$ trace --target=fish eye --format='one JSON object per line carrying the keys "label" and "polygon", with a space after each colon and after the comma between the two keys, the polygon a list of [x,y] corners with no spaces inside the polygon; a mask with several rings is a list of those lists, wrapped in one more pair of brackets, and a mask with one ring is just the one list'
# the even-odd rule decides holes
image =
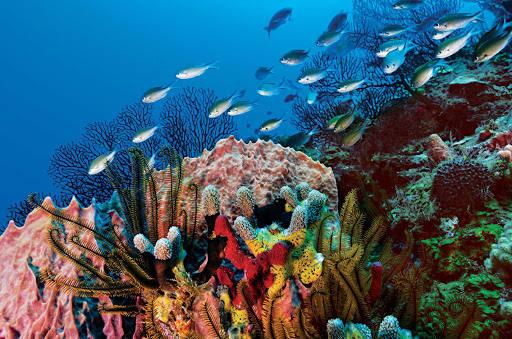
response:
{"label": "fish eye", "polygon": [[446,29],[448,27],[446,23],[444,26]]}

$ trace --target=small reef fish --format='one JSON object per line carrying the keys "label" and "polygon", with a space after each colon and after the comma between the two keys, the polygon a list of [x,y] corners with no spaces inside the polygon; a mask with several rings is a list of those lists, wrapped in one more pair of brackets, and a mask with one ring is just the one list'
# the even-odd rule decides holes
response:
{"label": "small reef fish", "polygon": [[282,86],[285,81],[285,79],[283,79],[281,83],[263,83],[257,91],[260,95],[265,96],[273,96],[279,94],[279,90],[282,89],[287,89],[289,88],[285,87]]}
{"label": "small reef fish", "polygon": [[432,37],[435,40],[439,40],[443,39],[448,36],[452,33],[454,32],[452,31],[443,31],[445,32],[439,31],[435,31]]}
{"label": "small reef fish", "polygon": [[322,34],[318,39],[316,43],[317,47],[326,47],[331,45],[339,40],[341,36],[346,32],[343,31],[327,31]]}
{"label": "small reef fish", "polygon": [[148,139],[153,136],[156,130],[162,126],[156,125],[158,126],[144,128],[140,129],[134,136],[132,140],[135,143],[140,143]]}
{"label": "small reef fish", "polygon": [[418,33],[424,32],[431,29],[434,25],[439,19],[440,18],[444,16],[448,13],[448,9],[443,9],[445,10],[438,11],[433,13],[428,16],[420,23],[416,26],[414,30]]}
{"label": "small reef fish", "polygon": [[330,56],[337,56],[341,57],[346,55],[357,47],[353,41],[351,40],[349,36],[346,37],[348,38],[341,38],[336,42],[332,45],[328,46],[324,53],[325,53]]}
{"label": "small reef fish", "polygon": [[209,118],[214,118],[219,116],[225,112],[232,104],[232,102],[235,98],[240,97],[244,94],[238,93],[236,90],[232,95],[226,98],[221,99],[217,101],[210,107],[209,112]]}
{"label": "small reef fish", "polygon": [[268,33],[268,37],[270,37],[270,33],[271,31],[276,29],[285,23],[289,20],[292,12],[292,8],[284,8],[279,11],[273,15],[267,27],[263,27]]}
{"label": "small reef fish", "polygon": [[308,85],[306,84],[311,84],[320,80],[324,78],[327,72],[330,71],[330,68],[326,68],[320,67],[318,68],[311,68],[306,70],[298,77],[297,81],[301,84]]}
{"label": "small reef fish", "polygon": [[247,101],[242,101],[235,103],[227,110],[227,114],[230,115],[238,115],[246,113],[252,110],[257,103],[256,102],[258,101],[251,101],[253,102]]}
{"label": "small reef fish", "polygon": [[502,23],[499,23],[493,27],[490,31],[486,32],[479,40],[475,48],[475,52],[477,50],[484,44],[488,41],[497,37],[503,33],[505,29],[508,29],[512,24],[512,22],[508,23],[507,24],[505,18]]}
{"label": "small reef fish", "polygon": [[308,94],[306,96],[306,100],[309,105],[314,104],[317,98],[318,94],[317,92],[308,92]]}
{"label": "small reef fish", "polygon": [[334,129],[337,122],[343,115],[338,115],[330,119],[327,123],[327,128],[328,130],[332,130]]}
{"label": "small reef fish", "polygon": [[383,58],[390,52],[397,49],[402,50],[405,46],[407,42],[407,39],[403,38],[404,39],[395,39],[389,40],[381,44],[378,48],[377,53],[376,51],[377,56]]}
{"label": "small reef fish", "polygon": [[393,5],[393,8],[397,10],[410,10],[415,8],[423,4],[423,1],[421,0],[399,0],[398,2]]}
{"label": "small reef fish", "polygon": [[284,102],[290,102],[294,100],[298,97],[298,94],[290,94],[286,96],[284,100]]}
{"label": "small reef fish", "polygon": [[437,74],[438,68],[446,65],[443,59],[433,60],[429,61],[415,69],[415,71],[411,80],[412,87],[417,88],[421,87],[428,82],[431,78]]}
{"label": "small reef fish", "polygon": [[466,45],[468,41],[471,36],[479,33],[479,31],[475,32],[473,28],[469,32],[452,37],[445,40],[438,46],[436,53],[436,58],[446,58],[456,53],[460,50]]}
{"label": "small reef fish", "polygon": [[475,14],[464,13],[450,14],[443,17],[438,22],[434,24],[434,29],[440,31],[446,32],[447,31],[452,31],[463,28],[469,23],[476,20],[478,16],[479,16],[484,12],[482,11]]}
{"label": "small reef fish", "polygon": [[178,87],[173,87],[174,83],[174,82],[169,85],[165,87],[155,87],[148,90],[143,94],[142,102],[147,103],[153,103],[160,100],[164,98],[170,90],[175,89]]}
{"label": "small reef fish", "polygon": [[192,65],[186,66],[179,71],[176,75],[177,79],[189,79],[194,78],[201,75],[208,69],[218,69],[218,67],[213,66],[219,61],[215,61],[207,64],[196,65]]}
{"label": "small reef fish", "polygon": [[403,33],[411,29],[409,26],[403,25],[391,25],[384,27],[379,33],[380,36],[387,37],[392,37]]}
{"label": "small reef fish", "polygon": [[346,12],[342,11],[341,12],[332,18],[328,26],[327,31],[338,31],[342,30],[345,26],[347,22],[348,15]]}
{"label": "small reef fish", "polygon": [[333,130],[335,134],[336,133],[339,133],[345,130],[351,125],[355,118],[357,110],[357,107],[348,112],[348,113],[341,115],[337,120]]}
{"label": "small reef fish", "polygon": [[305,132],[300,132],[293,135],[288,138],[285,142],[283,146],[287,147],[296,148],[297,148],[305,144],[309,141],[311,137],[317,131],[311,130],[313,131]]}
{"label": "small reef fish", "polygon": [[90,175],[94,175],[99,173],[102,172],[113,159],[117,151],[117,149],[116,149],[110,153],[103,154],[94,159],[91,163],[89,167],[88,174]]}
{"label": "small reef fish", "polygon": [[360,87],[365,81],[365,79],[360,79],[362,80],[356,79],[347,79],[339,84],[339,86],[337,90],[339,93],[346,93],[354,90]]}
{"label": "small reef fish", "polygon": [[407,44],[401,51],[397,49],[387,54],[383,61],[382,68],[385,74],[389,74],[393,73],[402,65],[405,60],[405,55],[406,57],[407,52],[414,48],[415,46],[411,44]]}
{"label": "small reef fish", "polygon": [[308,51],[302,50],[293,50],[283,55],[283,56],[280,61],[283,64],[291,66],[296,65],[302,64],[308,56],[309,50]]}
{"label": "small reef fish", "polygon": [[341,144],[342,147],[346,147],[347,148],[351,147],[361,139],[364,132],[367,126],[367,121],[366,121],[361,124],[352,128],[343,138]]}
{"label": "small reef fish", "polygon": [[256,79],[261,80],[265,80],[272,72],[273,67],[268,68],[264,67],[260,67],[256,70],[255,75]]}
{"label": "small reef fish", "polygon": [[480,47],[475,50],[473,61],[477,63],[486,61],[490,59],[496,55],[506,47],[510,41],[512,37],[512,29],[506,30],[499,35],[483,43]]}
{"label": "small reef fish", "polygon": [[278,128],[282,121],[283,121],[282,118],[280,119],[270,119],[264,122],[261,126],[259,130],[259,131],[264,132],[270,131],[275,129]]}

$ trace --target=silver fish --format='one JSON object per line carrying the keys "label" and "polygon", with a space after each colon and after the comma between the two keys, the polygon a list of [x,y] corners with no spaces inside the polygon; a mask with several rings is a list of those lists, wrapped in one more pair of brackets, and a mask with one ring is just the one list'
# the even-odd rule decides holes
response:
{"label": "silver fish", "polygon": [[421,0],[399,0],[398,2],[393,5],[393,8],[397,10],[405,10],[403,9],[409,10],[413,9],[423,4],[423,1]]}
{"label": "silver fish", "polygon": [[475,48],[475,51],[479,49],[482,45],[488,41],[497,37],[503,33],[505,29],[508,29],[512,24],[512,22],[507,23],[504,17],[503,22],[499,23],[496,25],[489,31],[482,36],[479,40]]}
{"label": "silver fish", "polygon": [[117,151],[117,149],[109,153],[103,154],[95,158],[91,163],[88,172],[89,175],[94,175],[99,173],[104,170],[107,166],[113,159]]}
{"label": "silver fish", "polygon": [[169,91],[173,89],[177,89],[177,87],[173,87],[174,83],[174,82],[169,85],[165,87],[155,87],[150,89],[143,94],[142,102],[147,103],[153,103],[162,99],[166,96]]}
{"label": "silver fish", "polygon": [[255,73],[255,75],[256,79],[261,80],[265,80],[272,72],[273,67],[268,68],[264,67],[259,67]]}
{"label": "silver fish", "polygon": [[162,126],[156,125],[158,126],[144,128],[140,129],[134,136],[132,140],[135,143],[140,143],[148,139],[153,136],[156,130]]}
{"label": "silver fish", "polygon": [[154,153],[150,159],[148,161],[146,166],[144,170],[144,174],[148,174],[149,172],[153,170],[155,163],[156,153]]}
{"label": "silver fish", "polygon": [[339,93],[346,93],[354,90],[360,87],[365,81],[365,79],[360,79],[362,80],[356,79],[347,79],[339,84],[339,86],[337,90]]}
{"label": "silver fish", "polygon": [[310,139],[312,135],[316,133],[316,132],[317,131],[314,130],[307,132],[300,132],[295,134],[291,136],[285,141],[283,146],[287,147],[296,148],[297,148],[307,143]]}
{"label": "silver fish", "polygon": [[331,69],[327,68],[323,68],[319,67],[321,68],[311,68],[306,70],[298,77],[297,81],[302,84],[311,84],[320,80],[324,78],[326,74]]}
{"label": "silver fish", "polygon": [[377,53],[376,51],[377,56],[383,58],[390,52],[397,49],[402,50],[405,46],[407,42],[407,38],[403,38],[401,39],[395,39],[389,40],[381,44],[378,48]]}
{"label": "silver fish", "polygon": [[432,28],[435,23],[448,12],[447,8],[443,10],[439,11],[433,13],[428,16],[420,23],[414,28],[415,32],[420,33],[428,30]]}
{"label": "silver fish", "polygon": [[236,103],[235,103],[227,110],[227,114],[230,115],[238,115],[246,113],[252,110],[256,104],[256,101],[251,101],[253,102],[247,101],[241,101]]}
{"label": "silver fish", "polygon": [[415,69],[415,71],[411,80],[412,85],[414,88],[418,88],[422,86],[428,82],[431,78],[437,74],[438,68],[445,65],[444,60],[440,59],[436,59],[438,60],[433,60],[429,61]]}
{"label": "silver fish", "polygon": [[317,46],[322,47],[326,47],[338,41],[342,35],[346,32],[342,31],[327,31],[322,34],[318,39],[316,43]]}
{"label": "silver fish", "polygon": [[265,96],[273,96],[279,94],[279,90],[282,89],[286,89],[288,88],[282,86],[285,80],[284,77],[282,81],[282,82],[278,84],[279,83],[264,83],[261,85],[257,91],[260,95]]}
{"label": "silver fish", "polygon": [[242,94],[235,91],[231,96],[218,100],[210,107],[209,112],[209,118],[214,118],[219,116],[225,112],[232,104],[232,102],[236,97],[240,97]]}
{"label": "silver fish", "polygon": [[262,132],[265,132],[273,130],[279,127],[279,126],[283,120],[282,119],[270,119],[264,122],[261,126],[259,130]]}
{"label": "silver fish", "polygon": [[434,29],[440,31],[446,32],[447,31],[452,31],[463,28],[469,23],[473,21],[480,15],[484,12],[482,11],[474,14],[464,13],[460,13],[447,15],[442,18],[436,23],[434,25]]}
{"label": "silver fish", "polygon": [[397,49],[387,54],[383,61],[382,68],[385,74],[389,74],[393,73],[402,65],[405,60],[405,55],[406,57],[407,52],[414,48],[415,46],[411,44],[407,44],[401,51]]}
{"label": "silver fish", "polygon": [[482,44],[479,48],[477,48],[474,54],[474,62],[478,63],[486,61],[490,59],[496,55],[500,52],[507,46],[510,41],[512,37],[512,29],[506,30],[498,36],[491,39]]}
{"label": "silver fish", "polygon": [[337,122],[343,115],[338,115],[330,119],[327,123],[327,128],[328,130],[332,130],[334,129]]}
{"label": "silver fish", "polygon": [[479,32],[475,32],[473,28],[472,30],[466,33],[455,36],[447,39],[442,42],[438,47],[436,51],[436,58],[446,58],[456,53],[464,47],[467,43],[470,37],[475,34],[478,34]]}
{"label": "silver fish", "polygon": [[206,64],[194,65],[190,65],[186,66],[179,71],[175,76],[179,79],[190,79],[201,75],[208,69],[218,69],[218,67],[213,66],[219,61],[217,61]]}
{"label": "silver fish", "polygon": [[409,26],[403,25],[391,25],[384,27],[379,33],[380,36],[387,37],[392,37],[403,33],[411,29]]}
{"label": "silver fish", "polygon": [[302,50],[293,50],[283,55],[283,56],[280,61],[283,64],[291,66],[296,65],[303,63],[308,56],[309,50],[308,51]]}

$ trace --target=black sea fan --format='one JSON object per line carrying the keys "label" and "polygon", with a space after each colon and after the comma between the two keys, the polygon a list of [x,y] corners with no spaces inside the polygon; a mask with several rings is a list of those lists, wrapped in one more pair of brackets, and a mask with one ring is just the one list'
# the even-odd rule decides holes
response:
{"label": "black sea fan", "polygon": [[431,195],[431,199],[435,199],[437,204],[445,211],[461,211],[471,209],[484,200],[488,196],[490,188],[494,181],[494,177],[488,168],[484,165],[472,160],[460,157],[451,162],[447,162],[439,166],[434,177]]}

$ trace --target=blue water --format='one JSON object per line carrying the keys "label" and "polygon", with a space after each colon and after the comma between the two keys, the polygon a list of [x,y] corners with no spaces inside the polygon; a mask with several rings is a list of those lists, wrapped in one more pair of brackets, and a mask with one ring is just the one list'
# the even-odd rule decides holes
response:
{"label": "blue water", "polygon": [[[1,50],[0,94],[2,105],[0,119],[4,146],[0,163],[0,221],[6,225],[7,206],[24,199],[31,192],[57,192],[47,174],[51,156],[59,146],[78,140],[86,125],[92,122],[112,120],[123,106],[136,102],[147,89],[168,84],[180,68],[186,65],[218,60],[219,70],[210,70],[198,78],[180,81],[179,85],[212,88],[220,98],[227,96],[237,89],[247,89],[246,97],[253,100],[261,97],[255,92],[261,82],[254,78],[254,71],[261,66],[276,66],[276,73],[295,79],[299,73],[300,66],[289,68],[279,63],[280,56],[292,49],[317,49],[314,42],[326,28],[331,18],[341,10],[350,10],[352,1],[321,0],[316,2],[306,1],[172,1],[168,0],[142,1],[99,0],[83,1],[0,1],[0,40]],[[282,95],[259,100],[262,106],[251,112],[235,118],[241,136],[253,136],[253,130],[268,118],[267,111],[278,117],[291,111],[291,104],[284,104]],[[292,20],[271,33],[270,40],[263,29],[275,12],[284,7],[293,7]],[[278,133],[292,133],[295,129],[285,120]],[[282,78],[277,75],[267,81],[278,81]],[[156,112],[163,105],[163,101],[156,103]]]}

